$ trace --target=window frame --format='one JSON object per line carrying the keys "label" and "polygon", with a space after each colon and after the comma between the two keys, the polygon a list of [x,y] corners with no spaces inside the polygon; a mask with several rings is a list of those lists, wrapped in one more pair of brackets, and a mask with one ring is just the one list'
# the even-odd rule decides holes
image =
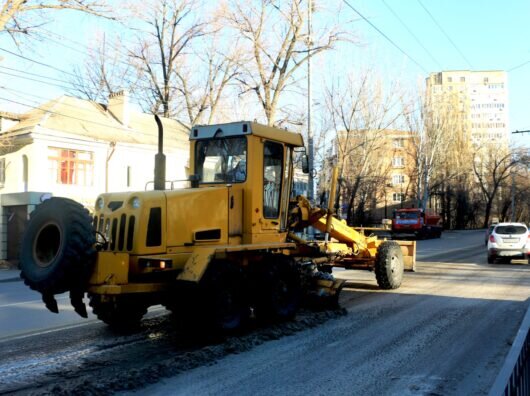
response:
{"label": "window frame", "polygon": [[[263,198],[262,202],[263,208],[263,217],[266,219],[278,219],[281,214],[281,198],[283,189],[282,182],[283,175],[285,163],[285,148],[283,144],[273,141],[267,140],[263,142],[263,187]],[[275,145],[281,148],[281,155],[275,159],[280,159],[280,168],[278,172],[280,179],[276,182],[270,182],[276,184],[278,196],[275,198],[275,202],[276,206],[271,207],[275,210],[273,214],[268,214],[265,208],[271,206],[266,204],[267,193],[266,188],[266,158],[266,145]],[[276,165],[269,165],[272,166],[278,166]]]}
{"label": "window frame", "polygon": [[[395,185],[401,185],[405,183],[405,175],[401,174],[396,174],[392,175],[392,184]],[[397,177],[398,181],[395,181]]]}
{"label": "window frame", "polygon": [[[90,187],[94,185],[94,152],[86,150],[49,146],[48,149],[48,162],[52,177],[54,178],[53,183],[60,185],[65,185],[86,187]],[[82,154],[89,155],[89,159],[83,159],[78,157]]]}
{"label": "window frame", "polygon": [[[195,173],[200,177],[199,184],[238,184],[246,182],[248,174],[248,140],[246,136],[237,135],[239,136],[229,136],[221,138],[205,139],[196,140],[194,152],[195,151],[194,167]],[[204,167],[205,159],[203,159],[199,167],[199,158],[200,160],[199,152],[200,148],[205,142],[220,141],[229,141],[231,140],[239,140],[244,141],[245,169],[245,178],[242,180],[226,180],[226,174],[224,180],[215,181],[215,176],[213,181],[204,181]],[[231,169],[234,170],[235,168]],[[228,174],[228,168],[227,171]]]}
{"label": "window frame", "polygon": [[400,203],[405,201],[404,196],[405,198],[405,194],[400,192],[393,192],[392,197],[393,202],[397,202]]}

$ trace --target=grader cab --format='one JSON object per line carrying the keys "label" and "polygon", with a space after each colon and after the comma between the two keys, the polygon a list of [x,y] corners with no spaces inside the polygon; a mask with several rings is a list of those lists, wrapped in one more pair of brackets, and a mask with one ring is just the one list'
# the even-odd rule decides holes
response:
{"label": "grader cab", "polygon": [[[305,197],[292,197],[295,149],[304,148],[302,135],[250,122],[224,124],[192,127],[190,135],[190,187],[177,190],[166,190],[161,124],[159,123],[159,152],[155,160],[155,191],[148,191],[101,194],[97,199],[93,216],[79,204],[66,198],[52,198],[39,205],[33,213],[23,238],[21,254],[21,275],[27,285],[41,293],[45,305],[53,312],[59,312],[54,295],[68,291],[75,310],[82,316],[87,316],[83,299],[86,293],[95,315],[113,327],[128,328],[138,324],[150,305],[162,304],[185,320],[227,330],[237,328],[252,316],[262,320],[285,319],[292,317],[302,302],[315,298],[336,305],[343,282],[334,278],[331,272],[334,266],[374,270],[380,288],[389,289],[400,287],[404,268],[414,269],[415,242],[380,241],[375,237],[365,237],[335,218],[331,209],[313,208]],[[325,241],[306,241],[298,232],[309,225],[326,233]]]}

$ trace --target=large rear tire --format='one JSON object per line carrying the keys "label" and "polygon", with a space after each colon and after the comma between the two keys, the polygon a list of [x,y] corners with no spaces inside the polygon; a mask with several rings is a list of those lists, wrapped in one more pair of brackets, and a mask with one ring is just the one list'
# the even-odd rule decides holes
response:
{"label": "large rear tire", "polygon": [[42,293],[50,295],[57,294],[74,289],[83,289],[88,281],[95,259],[95,236],[92,227],[92,222],[88,212],[81,204],[66,198],[52,198],[39,205],[31,214],[30,219],[22,239],[20,255],[21,276],[29,287]]}
{"label": "large rear tire", "polygon": [[287,258],[279,257],[275,257],[256,264],[252,271],[253,299],[257,318],[262,321],[289,320],[293,318],[298,310],[300,303],[301,291],[300,275],[293,262]]}
{"label": "large rear tire", "polygon": [[379,247],[376,254],[375,269],[376,279],[379,287],[386,290],[399,288],[402,282],[404,269],[403,255],[399,244],[393,241],[384,241]]}
{"label": "large rear tire", "polygon": [[222,260],[215,260],[209,264],[208,268],[205,273],[199,284],[198,296],[199,304],[194,306],[199,309],[202,316],[199,321],[201,325],[208,325],[219,331],[229,333],[238,329],[243,325],[250,315],[250,309],[244,287],[244,279],[242,270],[237,264]]}

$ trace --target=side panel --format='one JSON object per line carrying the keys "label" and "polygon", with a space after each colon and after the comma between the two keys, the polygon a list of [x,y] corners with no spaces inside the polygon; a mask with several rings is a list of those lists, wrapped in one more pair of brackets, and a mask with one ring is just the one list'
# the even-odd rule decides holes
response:
{"label": "side panel", "polygon": [[128,284],[129,256],[127,253],[104,252],[99,252],[94,270],[89,281],[89,284],[94,285],[109,284],[113,285],[120,284]]}
{"label": "side panel", "polygon": [[175,191],[167,191],[167,225],[166,238],[168,247],[175,246],[228,243],[228,225],[229,187],[218,188],[206,188]]}
{"label": "side panel", "polygon": [[243,189],[241,185],[236,185],[229,189],[229,207],[228,211],[229,215],[229,237],[242,237],[243,231]]}

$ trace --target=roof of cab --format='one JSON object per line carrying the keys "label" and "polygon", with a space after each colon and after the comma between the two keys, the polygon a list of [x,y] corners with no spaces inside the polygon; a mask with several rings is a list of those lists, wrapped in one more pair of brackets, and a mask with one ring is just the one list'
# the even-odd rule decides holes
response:
{"label": "roof of cab", "polygon": [[190,140],[208,139],[216,137],[241,136],[250,134],[262,137],[268,139],[285,143],[292,146],[299,147],[303,147],[304,145],[302,134],[291,132],[278,128],[247,121],[241,121],[231,123],[207,125],[200,125],[192,127],[190,134]]}

